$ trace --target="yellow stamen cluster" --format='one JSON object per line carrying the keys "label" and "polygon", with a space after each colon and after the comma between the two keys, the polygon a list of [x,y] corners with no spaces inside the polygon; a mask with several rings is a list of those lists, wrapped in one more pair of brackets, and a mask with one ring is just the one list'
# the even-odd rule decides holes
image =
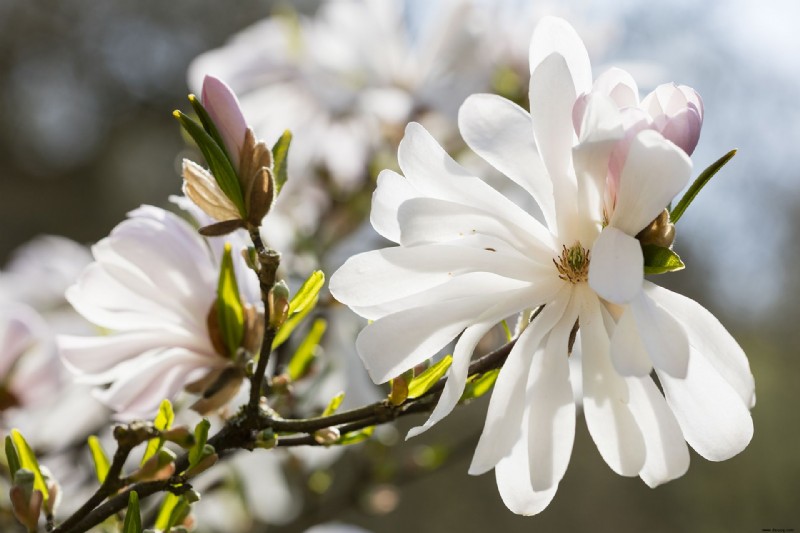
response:
{"label": "yellow stamen cluster", "polygon": [[584,282],[588,280],[588,274],[590,259],[590,252],[585,249],[577,242],[569,248],[563,245],[561,254],[558,258],[554,258],[553,261],[559,273],[559,278],[574,284]]}

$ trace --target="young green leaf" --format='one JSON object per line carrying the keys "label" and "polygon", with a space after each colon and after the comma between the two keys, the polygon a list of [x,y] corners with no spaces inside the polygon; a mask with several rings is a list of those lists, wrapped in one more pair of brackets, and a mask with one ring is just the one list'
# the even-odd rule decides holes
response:
{"label": "young green leaf", "polygon": [[163,500],[154,525],[157,530],[168,532],[170,527],[174,525],[173,517],[176,513],[181,498],[172,493],[167,493]]}
{"label": "young green leaf", "polygon": [[675,207],[670,211],[670,221],[675,225],[698,194],[716,173],[736,154],[737,150],[735,149],[724,155],[703,171],[693,183]]}
{"label": "young green leaf", "polygon": [[329,403],[323,412],[321,416],[326,417],[331,415],[335,413],[341,405],[342,401],[344,400],[345,394],[344,392],[340,392],[335,396],[331,399]]}
{"label": "young green leaf", "polygon": [[286,341],[297,327],[314,308],[318,300],[314,299],[310,304],[306,306],[300,311],[289,317],[278,330],[273,341],[272,349],[274,350]]}
{"label": "young green leaf", "polygon": [[322,318],[318,318],[313,323],[306,336],[298,347],[288,366],[288,373],[291,379],[295,381],[303,377],[307,372],[314,360],[320,341],[326,330],[327,326],[327,321]]}
{"label": "young green leaf", "polygon": [[190,468],[196,465],[203,457],[203,452],[207,441],[208,433],[210,426],[210,422],[205,418],[199,422],[195,428],[195,443],[189,451]]}
{"label": "young green leaf", "polygon": [[132,490],[129,494],[129,501],[123,525],[123,533],[142,533],[143,530],[140,512],[138,493]]}
{"label": "young green leaf", "polygon": [[20,467],[26,469],[34,473],[34,489],[41,491],[43,498],[45,507],[47,507],[49,496],[49,492],[36,457],[32,450],[23,436],[17,429],[11,429],[11,436],[18,455]]}
{"label": "young green leaf", "polygon": [[452,362],[452,355],[447,355],[439,361],[411,380],[408,387],[408,398],[417,398],[421,396],[426,392],[440,379],[445,375]]}
{"label": "young green leaf", "polygon": [[368,439],[371,437],[374,431],[374,426],[370,426],[363,429],[346,433],[345,435],[342,435],[336,444],[341,445],[349,445],[358,443]]}
{"label": "young green leaf", "polygon": [[462,394],[461,400],[468,400],[480,397],[487,393],[493,386],[499,374],[500,369],[492,369],[482,374],[472,377],[468,380],[464,391]]}
{"label": "young green leaf", "polygon": [[325,276],[322,271],[318,270],[312,273],[304,282],[290,301],[289,310],[290,315],[304,311],[309,306],[313,306],[317,301],[319,293],[323,286],[325,281]]}
{"label": "young green leaf", "polygon": [[275,181],[276,193],[279,193],[288,178],[288,152],[292,137],[292,133],[287,129],[281,136],[272,148],[273,160],[273,174]]}
{"label": "young green leaf", "polygon": [[110,468],[110,462],[107,455],[103,449],[99,440],[96,436],[92,435],[88,437],[88,443],[93,461],[97,478],[100,484],[104,482]]}
{"label": "young green leaf", "polygon": [[[164,399],[161,403],[158,412],[154,421],[154,427],[158,430],[166,430],[170,429],[174,420],[174,413],[172,405],[168,399]],[[160,450],[164,443],[164,438],[160,437],[155,439],[151,439],[148,443],[144,453],[140,464],[144,464],[148,459],[156,454]]]}
{"label": "young green leaf", "polygon": [[226,243],[222,259],[218,283],[216,304],[218,323],[222,337],[230,357],[234,357],[241,344],[244,334],[244,308],[242,304],[233,264],[230,243]]}
{"label": "young green leaf", "polygon": [[225,143],[220,133],[207,111],[198,98],[193,94],[189,94],[189,100],[200,121],[203,128],[216,143],[225,155],[233,168],[233,161],[230,155],[227,151]]}
{"label": "young green leaf", "polygon": [[659,274],[681,270],[686,267],[676,252],[670,249],[651,244],[647,244],[642,246],[644,258],[644,270],[645,274]]}
{"label": "young green leaf", "polygon": [[15,474],[21,467],[20,460],[15,447],[12,440],[10,436],[6,436],[5,441],[5,447],[6,457],[12,481]]}
{"label": "young green leaf", "polygon": [[211,172],[223,192],[235,206],[243,219],[247,218],[243,195],[237,174],[228,157],[221,147],[203,127],[183,113],[176,110],[173,114],[179,121],[183,127],[195,142],[205,158]]}

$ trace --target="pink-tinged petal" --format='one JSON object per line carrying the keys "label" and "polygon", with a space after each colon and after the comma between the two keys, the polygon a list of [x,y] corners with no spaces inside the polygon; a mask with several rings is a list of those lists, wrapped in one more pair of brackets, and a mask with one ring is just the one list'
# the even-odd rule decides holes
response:
{"label": "pink-tinged petal", "polygon": [[648,282],[645,282],[644,289],[646,294],[661,305],[678,320],[687,333],[692,357],[697,353],[701,354],[714,368],[736,391],[746,406],[752,408],[756,402],[754,379],[746,355],[736,341],[718,320],[707,310],[691,299]]}
{"label": "pink-tinged petal", "polygon": [[467,145],[487,162],[523,188],[532,196],[542,211],[546,224],[551,228],[555,228],[555,209],[551,182],[539,157],[531,127],[531,117],[529,113],[517,105],[502,97],[490,94],[476,94],[467,98],[459,110],[458,122],[460,131]]}
{"label": "pink-tinged petal", "polygon": [[137,418],[149,418],[156,412],[162,400],[173,399],[186,383],[198,378],[198,371],[209,368],[208,359],[186,350],[178,348],[174,348],[152,353],[146,358],[141,358],[126,365],[126,372],[118,377],[109,389],[95,393],[98,399],[115,410],[120,418],[128,419]]}
{"label": "pink-tinged petal", "polygon": [[570,240],[579,239],[578,229],[574,227],[575,222],[581,218],[577,216],[577,185],[575,175],[571,168],[572,158],[572,148],[575,143],[576,138],[572,125],[572,114],[576,96],[572,79],[565,58],[556,54],[552,54],[541,62],[531,75],[530,102],[535,140],[542,160],[552,181],[554,200],[557,207],[556,211],[558,234],[562,240]]}
{"label": "pink-tinged petal", "polygon": [[629,389],[631,410],[642,433],[647,451],[645,463],[639,475],[646,484],[652,488],[683,475],[688,470],[690,459],[688,449],[680,427],[674,415],[651,378],[647,377],[640,379],[631,378],[626,380]]}
{"label": "pink-tinged petal", "polygon": [[396,247],[362,253],[348,259],[343,266],[332,275],[329,287],[333,295],[340,301],[350,306],[370,306],[416,294],[449,281],[457,276],[471,272],[488,272],[513,279],[528,280],[539,278],[537,264],[527,261],[522,257],[479,248],[446,244],[429,244],[412,247]]}
{"label": "pink-tinged petal", "polygon": [[656,218],[682,188],[688,183],[692,168],[691,161],[685,153],[657,132],[650,130],[645,130],[638,133],[632,143],[621,174],[616,206],[609,225],[615,226],[629,235],[634,236]]}
{"label": "pink-tinged petal", "polygon": [[203,81],[201,100],[203,105],[214,123],[222,138],[226,149],[235,169],[239,169],[240,152],[244,142],[247,125],[236,96],[230,88],[221,80],[212,76],[206,76]]}
{"label": "pink-tinged petal", "polygon": [[526,402],[529,406],[529,423],[528,440],[529,460],[531,464],[531,486],[536,491],[543,491],[556,487],[565,474],[570,458],[574,440],[576,412],[569,372],[568,353],[568,340],[578,314],[576,306],[572,305],[551,332],[545,342],[544,350],[537,351],[533,358],[529,374]]}
{"label": "pink-tinged petal", "polygon": [[642,377],[648,376],[652,370],[652,362],[640,334],[638,325],[629,306],[627,306],[614,328],[610,343],[610,354],[615,368],[620,375]]}
{"label": "pink-tinged petal", "polygon": [[626,313],[631,313],[635,319],[642,342],[646,348],[654,367],[676,378],[683,378],[686,374],[690,353],[689,342],[685,328],[676,318],[657,302],[651,298],[642,290],[637,297],[631,301]]}
{"label": "pink-tinged petal", "polygon": [[466,383],[472,354],[477,344],[490,329],[495,326],[500,319],[496,320],[493,319],[467,328],[458,340],[453,353],[453,361],[447,373],[445,387],[436,406],[427,421],[422,425],[413,428],[408,432],[407,439],[414,437],[426,431],[445,417],[454,409],[463,393]]}
{"label": "pink-tinged petal", "polygon": [[0,307],[0,379],[4,380],[8,379],[10,370],[14,369],[20,357],[27,351],[32,348],[44,337],[49,336],[47,325],[38,313],[26,305],[13,302],[1,302]]}
{"label": "pink-tinged petal", "polygon": [[57,338],[58,348],[62,361],[71,371],[77,375],[80,382],[95,384],[107,383],[120,375],[118,365],[151,350],[166,346],[180,346],[203,353],[209,353],[208,359],[214,359],[210,354],[210,346],[203,346],[203,340],[183,335],[176,335],[163,331],[146,331],[140,332],[112,335],[101,337],[82,337],[62,335]]}
{"label": "pink-tinged petal", "polygon": [[610,97],[615,103],[617,108],[632,107],[637,107],[639,104],[639,93],[638,86],[634,79],[627,71],[614,67],[600,75],[595,81],[593,85],[593,91]]}
{"label": "pink-tinged petal", "polygon": [[400,243],[400,229],[397,217],[399,206],[407,200],[417,197],[418,193],[404,177],[391,170],[383,170],[378,176],[376,189],[373,194],[370,215],[370,222],[377,232],[384,237],[396,243]]}
{"label": "pink-tinged petal", "polygon": [[557,485],[548,490],[537,492],[531,487],[530,474],[531,470],[536,468],[535,464],[530,463],[527,446],[528,440],[527,435],[522,435],[515,444],[510,454],[499,461],[495,468],[495,472],[498,491],[505,505],[514,513],[525,516],[531,516],[539,513],[545,509],[556,495]]}
{"label": "pink-tinged petal", "polygon": [[682,379],[674,378],[663,372],[657,372],[668,404],[679,423],[684,436],[689,445],[701,456],[712,461],[721,461],[729,459],[742,451],[749,443],[753,434],[753,422],[748,408],[735,388],[720,374],[703,354],[692,349],[686,377]]}
{"label": "pink-tinged petal", "polygon": [[[563,288],[553,300],[547,303],[540,314],[521,334],[499,373],[491,398],[485,421],[484,428],[475,451],[469,470],[470,475],[479,475],[495,467],[501,459],[509,454],[520,436],[526,402],[525,396],[531,360],[540,348],[541,341],[562,318],[570,299],[570,288]],[[527,458],[527,446],[524,452]],[[529,476],[526,484],[530,484]]]}
{"label": "pink-tinged petal", "polygon": [[543,243],[551,240],[549,232],[532,216],[480,179],[472,176],[448,154],[444,150],[422,126],[416,123],[410,123],[406,128],[405,135],[398,148],[398,162],[405,176],[416,190],[420,191],[420,196],[427,196],[467,205],[497,214],[521,227],[525,227]]}
{"label": "pink-tinged petal", "polygon": [[609,339],[602,316],[602,310],[596,296],[589,293],[584,295],[584,304],[580,314],[581,344],[583,369],[584,414],[588,429],[601,455],[610,468],[619,475],[628,476],[637,476],[645,464],[646,454],[644,439],[630,409],[628,387],[624,379],[618,375],[613,367],[609,353]]}
{"label": "pink-tinged petal", "polygon": [[[464,204],[432,198],[415,198],[405,202],[399,207],[398,218],[401,231],[401,243],[405,248],[429,243],[455,241],[474,235],[488,236],[504,241],[508,244],[497,252],[506,252],[509,247],[529,258],[531,262],[550,263],[551,247],[536,238],[531,232],[531,227],[521,227],[509,220],[505,220],[502,214],[486,211]],[[540,226],[542,232],[547,231]]]}
{"label": "pink-tinged petal", "polygon": [[624,304],[631,301],[642,290],[644,261],[640,244],[638,240],[613,226],[606,226],[596,240],[591,250],[589,270],[589,284],[594,291],[606,300],[618,304]]}
{"label": "pink-tinged petal", "polygon": [[588,53],[580,37],[571,25],[567,21],[555,17],[547,16],[542,18],[535,28],[531,40],[529,53],[530,70],[532,74],[544,60],[553,53],[563,57],[574,85],[574,94],[578,95],[589,92],[592,87],[592,74]]}

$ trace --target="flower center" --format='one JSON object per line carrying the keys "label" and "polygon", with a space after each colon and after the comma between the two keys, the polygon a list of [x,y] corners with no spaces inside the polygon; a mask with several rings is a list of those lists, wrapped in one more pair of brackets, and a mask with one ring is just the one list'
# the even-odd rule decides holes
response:
{"label": "flower center", "polygon": [[559,273],[559,278],[574,284],[584,282],[588,280],[588,272],[590,260],[590,252],[583,248],[578,241],[569,248],[564,245],[562,247],[562,251],[559,257],[552,259]]}

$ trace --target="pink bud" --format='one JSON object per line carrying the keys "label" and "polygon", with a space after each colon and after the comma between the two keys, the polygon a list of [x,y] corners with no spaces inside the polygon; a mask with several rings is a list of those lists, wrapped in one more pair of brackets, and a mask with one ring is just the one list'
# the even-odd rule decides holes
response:
{"label": "pink bud", "polygon": [[644,99],[641,105],[653,117],[653,128],[660,132],[666,138],[682,149],[687,155],[691,155],[698,142],[702,125],[704,112],[702,101],[698,93],[688,86],[671,83],[659,86]]}
{"label": "pink bud", "polygon": [[219,79],[212,76],[205,76],[201,96],[201,102],[210,116],[222,138],[226,149],[232,160],[235,170],[239,170],[240,152],[244,142],[247,126],[237,98],[229,86]]}

